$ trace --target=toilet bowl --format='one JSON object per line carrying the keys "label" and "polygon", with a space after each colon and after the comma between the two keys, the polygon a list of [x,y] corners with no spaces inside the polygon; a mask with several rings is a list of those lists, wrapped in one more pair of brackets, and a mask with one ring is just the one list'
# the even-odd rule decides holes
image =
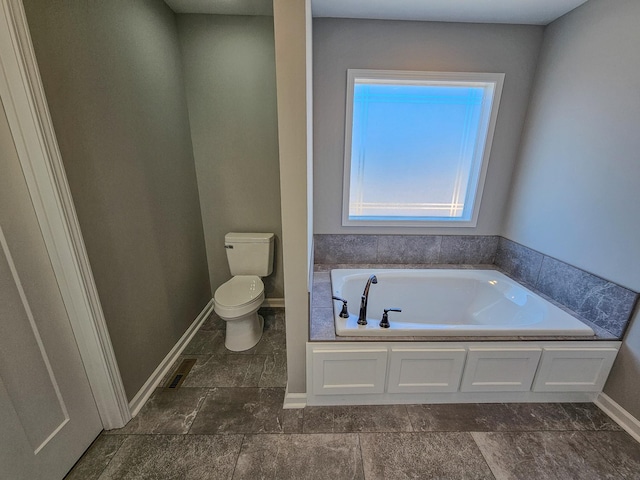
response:
{"label": "toilet bowl", "polygon": [[264,285],[261,279],[273,273],[274,247],[274,233],[234,233],[225,234],[225,248],[230,272],[233,277],[218,288],[214,295],[214,310],[226,323],[225,347],[232,351],[241,351],[250,349],[258,343],[262,335],[264,320],[257,313],[265,297],[264,292]]}
{"label": "toilet bowl", "polygon": [[254,347],[260,340],[262,335],[264,320],[257,312],[264,300],[264,285],[260,277],[253,275],[237,275],[219,287],[214,294],[214,310],[226,323],[225,347],[231,351],[243,351]]}

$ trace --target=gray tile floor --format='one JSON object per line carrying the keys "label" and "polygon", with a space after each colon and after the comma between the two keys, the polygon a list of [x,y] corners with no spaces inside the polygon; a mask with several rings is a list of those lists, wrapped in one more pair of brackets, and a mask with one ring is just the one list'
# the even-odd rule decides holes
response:
{"label": "gray tile floor", "polygon": [[592,404],[481,404],[308,407],[303,410],[282,410],[286,379],[284,315],[281,310],[263,310],[265,329],[262,341],[249,352],[233,353],[224,349],[224,323],[214,315],[207,320],[185,351],[183,357],[198,360],[182,386],[176,390],[157,389],[138,415],[123,429],[103,433],[68,475],[67,479],[276,479],[368,479],[640,479],[640,445]]}

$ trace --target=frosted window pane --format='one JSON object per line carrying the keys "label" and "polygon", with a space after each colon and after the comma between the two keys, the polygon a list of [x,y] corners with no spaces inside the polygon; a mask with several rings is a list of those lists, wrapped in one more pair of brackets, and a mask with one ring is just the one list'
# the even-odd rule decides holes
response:
{"label": "frosted window pane", "polygon": [[444,219],[467,220],[471,217],[477,176],[481,165],[486,135],[487,118],[490,108],[486,108],[487,86],[475,82],[471,85],[401,85],[372,83],[356,80],[354,84],[349,203],[349,219],[400,220]]}

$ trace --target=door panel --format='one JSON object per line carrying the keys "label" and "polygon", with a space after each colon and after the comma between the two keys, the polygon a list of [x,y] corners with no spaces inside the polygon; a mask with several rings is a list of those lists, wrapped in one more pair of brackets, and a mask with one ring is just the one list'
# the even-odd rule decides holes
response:
{"label": "door panel", "polygon": [[[0,225],[0,245],[3,249],[0,253],[0,304],[12,311],[0,324],[0,336],[6,343],[0,351],[0,376],[3,380],[7,392],[26,435],[34,451],[39,451],[53,432],[63,426],[68,420],[67,410],[61,397],[56,379],[31,311],[6,242],[3,231]],[[29,382],[24,380],[27,373]]]}
{"label": "door panel", "polygon": [[16,152],[4,111],[0,109],[0,417],[2,428],[0,439],[0,464],[5,478],[37,480],[62,478],[102,429],[100,420],[47,251]]}

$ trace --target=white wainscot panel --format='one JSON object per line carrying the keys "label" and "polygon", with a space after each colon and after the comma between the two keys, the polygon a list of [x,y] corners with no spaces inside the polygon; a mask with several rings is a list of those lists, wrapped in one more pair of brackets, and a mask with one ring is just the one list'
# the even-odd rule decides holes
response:
{"label": "white wainscot panel", "polygon": [[529,391],[531,387],[542,352],[542,348],[478,348],[472,347],[468,349],[467,362],[461,385],[461,392],[506,392]]}
{"label": "white wainscot panel", "polygon": [[427,393],[454,392],[458,390],[465,360],[466,352],[465,348],[436,349],[430,348],[392,348],[389,372],[388,393]]}
{"label": "white wainscot panel", "polygon": [[601,391],[607,378],[618,351],[614,348],[545,348],[533,389],[540,392],[577,391]]}
{"label": "white wainscot panel", "polygon": [[388,357],[387,348],[327,350],[313,348],[312,352],[313,372],[313,393],[317,395],[350,394],[360,394],[383,393],[385,385],[387,358]]}

